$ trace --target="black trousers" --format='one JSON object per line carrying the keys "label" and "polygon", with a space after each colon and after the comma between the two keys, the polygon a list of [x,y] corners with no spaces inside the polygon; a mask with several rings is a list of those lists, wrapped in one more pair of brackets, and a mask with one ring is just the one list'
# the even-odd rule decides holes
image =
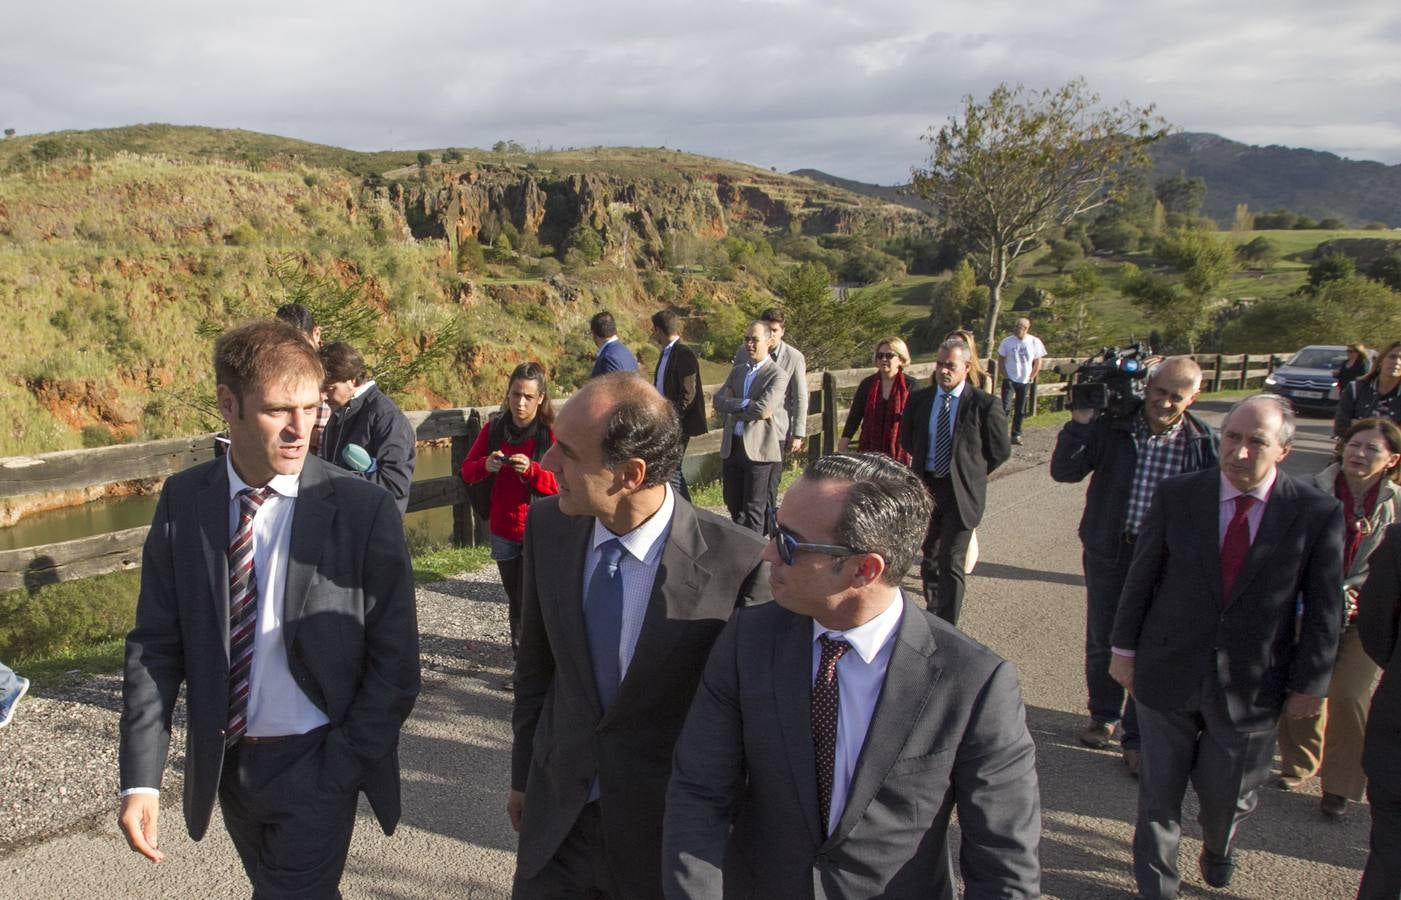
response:
{"label": "black trousers", "polygon": [[509,560],[497,560],[496,563],[508,601],[508,619],[513,660],[518,649],[521,614],[523,557],[517,556]]}
{"label": "black trousers", "polygon": [[730,455],[723,461],[722,474],[722,491],[726,506],[733,521],[760,534],[764,534],[766,513],[769,506],[770,479],[781,470],[781,462],[757,462],[749,459],[740,436],[732,436]]}
{"label": "black trousers", "polygon": [[1372,824],[1370,835],[1370,851],[1361,881],[1358,900],[1397,900],[1401,895],[1401,796],[1372,780],[1368,784],[1367,795],[1371,810]]}
{"label": "black trousers", "polygon": [[1109,676],[1108,668],[1112,657],[1111,638],[1120,596],[1133,555],[1133,544],[1123,541],[1112,556],[1085,550],[1082,559],[1087,592],[1087,609],[1085,655],[1085,666],[1089,713],[1096,722],[1122,724],[1121,745],[1123,749],[1137,749],[1139,745],[1139,732],[1134,702],[1120,685]]}
{"label": "black trousers", "polygon": [[355,820],[358,791],[343,792],[320,785],[324,742],[328,729],[323,727],[309,733],[268,743],[241,742],[226,753],[219,789],[220,806],[225,823],[253,889],[254,900],[281,898],[340,898],[338,885],[344,869]]}
{"label": "black trousers", "polygon": [[517,870],[512,890],[512,900],[623,900],[606,858],[605,839],[598,802],[585,804],[579,817],[554,856],[533,877],[523,878]]}
{"label": "black trousers", "polygon": [[924,543],[921,571],[927,607],[933,613],[953,625],[957,625],[966,588],[965,562],[973,529],[965,525],[960,515],[950,476],[932,477],[925,471],[924,479],[933,496],[934,506]]}
{"label": "black trousers", "polygon": [[1029,384],[1014,381],[1004,378],[1001,389],[1001,401],[1005,415],[1009,417],[1011,424],[1011,434],[1017,435],[1021,434],[1026,404]]}

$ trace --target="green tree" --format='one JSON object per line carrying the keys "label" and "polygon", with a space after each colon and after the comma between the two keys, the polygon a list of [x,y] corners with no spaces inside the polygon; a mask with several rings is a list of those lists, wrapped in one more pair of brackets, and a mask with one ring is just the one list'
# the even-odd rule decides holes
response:
{"label": "green tree", "polygon": [[1277,242],[1264,235],[1260,235],[1236,248],[1237,255],[1243,262],[1251,264],[1257,268],[1265,268],[1278,261],[1280,254],[1280,249]]}
{"label": "green tree", "polygon": [[1067,240],[1052,240],[1044,261],[1053,268],[1059,274],[1063,274],[1073,264],[1083,259],[1084,251],[1078,243]]}
{"label": "green tree", "polygon": [[1216,233],[1196,230],[1178,230],[1160,238],[1153,249],[1157,259],[1179,271],[1178,277],[1142,272],[1131,266],[1125,275],[1124,292],[1150,313],[1156,325],[1173,340],[1186,346],[1189,352],[1195,353],[1200,336],[1208,328],[1219,290],[1238,265],[1233,248]]}
{"label": "green tree", "polygon": [[803,263],[791,269],[782,276],[775,288],[786,314],[786,328],[806,357],[809,369],[843,368],[869,356],[875,340],[896,328],[896,322],[886,311],[890,298],[889,285],[847,291],[842,296],[833,290],[829,271],[819,263]]}
{"label": "green tree", "polygon": [[1315,291],[1327,282],[1355,276],[1356,270],[1356,264],[1352,257],[1340,252],[1329,252],[1318,258],[1310,267],[1308,273],[1308,283]]}
{"label": "green tree", "polygon": [[1148,145],[1166,133],[1165,123],[1148,107],[1100,108],[1099,99],[1078,78],[1058,89],[1033,92],[1000,84],[983,103],[966,96],[962,113],[925,137],[933,150],[925,168],[913,171],[915,189],[965,235],[977,252],[981,280],[991,288],[984,334],[985,346],[992,346],[1004,287],[1014,261],[1053,228],[1062,226],[1112,200],[1124,171],[1149,166]]}
{"label": "green tree", "polygon": [[16,134],[16,130],[13,128],[5,128],[3,133],[6,139],[12,138]]}
{"label": "green tree", "polygon": [[1238,203],[1235,208],[1232,226],[1232,231],[1247,231],[1254,230],[1255,226],[1255,217],[1249,210],[1248,204],[1244,203]]}
{"label": "green tree", "polygon": [[1401,294],[1381,283],[1354,275],[1325,282],[1311,295],[1259,302],[1226,326],[1222,334],[1223,343],[1244,352],[1257,353],[1314,343],[1347,343],[1358,339],[1358,335],[1391,335],[1401,333]]}
{"label": "green tree", "polygon": [[448,163],[461,162],[464,157],[462,152],[455,148],[449,147],[443,152],[442,157],[443,162]]}
{"label": "green tree", "polygon": [[432,155],[426,151],[421,151],[417,153],[416,159],[418,166],[422,169],[428,167],[432,162]]}
{"label": "green tree", "polygon": [[1089,302],[1104,286],[1097,267],[1090,263],[1082,263],[1057,280],[1054,289],[1056,301],[1049,324],[1053,339],[1073,357],[1079,358],[1096,350],[1101,346],[1101,321]]}
{"label": "green tree", "polygon": [[1347,228],[1347,223],[1339,217],[1325,217],[1316,224],[1318,228],[1324,230],[1343,230]]}
{"label": "green tree", "polygon": [[1367,271],[1367,277],[1384,284],[1394,290],[1401,291],[1401,253],[1394,252],[1379,258],[1370,265]]}
{"label": "green tree", "polygon": [[568,234],[564,245],[566,254],[571,250],[577,251],[585,265],[594,265],[602,259],[603,251],[603,244],[600,236],[590,225],[581,222],[572,228]]}
{"label": "green tree", "polygon": [[1199,216],[1205,199],[1207,187],[1204,179],[1200,177],[1189,178],[1180,173],[1160,180],[1155,185],[1155,192],[1158,198],[1162,202],[1167,213],[1175,213],[1188,218]]}

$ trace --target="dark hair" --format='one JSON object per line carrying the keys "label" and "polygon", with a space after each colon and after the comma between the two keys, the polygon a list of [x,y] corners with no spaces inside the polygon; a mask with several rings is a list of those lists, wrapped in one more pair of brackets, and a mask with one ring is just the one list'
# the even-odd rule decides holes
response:
{"label": "dark hair", "polygon": [[607,311],[601,311],[592,316],[589,323],[591,334],[601,338],[609,338],[617,335],[616,323],[611,313]]}
{"label": "dark hair", "polygon": [[882,583],[897,586],[920,556],[932,509],[932,500],[928,490],[912,469],[881,453],[839,453],[819,458],[805,469],[803,478],[847,482],[851,485],[845,495],[834,535],[837,543],[862,552],[877,553],[885,562]]}
{"label": "dark hair", "polygon": [[1375,383],[1380,377],[1383,359],[1394,350],[1401,346],[1401,341],[1394,341],[1389,344],[1376,356],[1376,360],[1367,374],[1362,376],[1361,380]]}
{"label": "dark hair", "polygon": [[276,320],[257,320],[227,331],[215,341],[213,359],[217,384],[227,386],[239,400],[239,415],[242,415],[242,400],[246,393],[279,378],[290,380],[301,377],[315,380],[319,388],[323,381],[323,367],[315,351],[299,331],[287,323]]}
{"label": "dark hair", "polygon": [[537,421],[548,428],[552,428],[555,417],[555,413],[549,393],[545,368],[540,363],[531,361],[519,364],[511,373],[507,385],[508,396],[503,412],[509,414],[509,395],[510,385],[518,380],[535,381],[541,397],[536,414]]}
{"label": "dark hair", "polygon": [[[1363,431],[1375,430],[1381,433],[1391,453],[1401,453],[1401,429],[1389,419],[1375,418],[1356,420],[1339,439],[1335,450],[1334,461],[1340,463],[1344,448],[1351,438]],[[1397,483],[1401,483],[1401,463],[1387,471],[1386,477]]]}
{"label": "dark hair", "polygon": [[758,320],[768,323],[775,323],[781,325],[785,325],[786,319],[784,311],[778,307],[771,307],[762,311]]}
{"label": "dark hair", "polygon": [[325,372],[326,383],[350,381],[358,383],[362,381],[366,373],[364,361],[359,352],[345,342],[335,341],[322,347],[320,353]]}
{"label": "dark hair", "polygon": [[681,317],[671,310],[659,310],[651,316],[651,323],[668,336],[681,334]]}
{"label": "dark hair", "polygon": [[683,453],[681,424],[674,406],[644,378],[632,372],[613,372],[591,379],[585,389],[601,391],[616,402],[604,422],[602,452],[606,466],[617,466],[632,458],[642,459],[647,466],[642,487],[650,487],[666,483],[681,464]]}
{"label": "dark hair", "polygon": [[311,311],[303,303],[285,303],[277,308],[275,315],[276,318],[297,328],[305,335],[309,337],[318,325]]}

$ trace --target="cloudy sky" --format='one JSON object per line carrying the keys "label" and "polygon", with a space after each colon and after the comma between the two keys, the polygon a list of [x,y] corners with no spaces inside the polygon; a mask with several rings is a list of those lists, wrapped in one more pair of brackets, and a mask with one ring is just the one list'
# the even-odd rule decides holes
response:
{"label": "cloudy sky", "polygon": [[596,145],[665,146],[789,170],[806,166],[882,184],[902,181],[927,155],[919,137],[951,116],[963,95],[983,96],[1001,80],[1043,89],[1081,75],[1106,101],[1151,104],[1183,130],[1215,132],[1237,140],[1323,149],[1357,159],[1401,163],[1401,5],[1393,0],[1349,0],[1344,5],[1278,0],[1262,13],[1246,2],[1192,2],[836,0],[575,0],[400,0],[396,3],[349,0],[36,0],[10,0],[0,30],[0,125],[26,133],[156,122],[245,128],[366,150],[480,146],[511,138],[531,148]]}

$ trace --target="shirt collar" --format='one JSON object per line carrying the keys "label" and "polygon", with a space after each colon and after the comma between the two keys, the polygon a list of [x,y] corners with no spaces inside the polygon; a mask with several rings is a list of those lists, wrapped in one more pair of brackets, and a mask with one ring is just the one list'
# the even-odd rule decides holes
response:
{"label": "shirt collar", "polygon": [[618,539],[626,551],[637,560],[645,562],[649,554],[667,532],[670,526],[675,506],[675,500],[670,486],[666,484],[663,502],[656,512],[644,522],[632,530],[622,535],[615,534],[606,528],[599,520],[595,518],[591,544],[591,548],[596,551],[604,543],[613,539]]}
{"label": "shirt collar", "polygon": [[352,400],[358,398],[372,388],[376,386],[375,379],[370,379],[356,388],[352,396]]}
{"label": "shirt collar", "polygon": [[662,349],[663,354],[670,352],[673,347],[679,342],[680,336],[678,335],[677,337],[670,339],[666,345]]}
{"label": "shirt collar", "polygon": [[[297,473],[276,475],[266,485],[281,497],[294,498],[298,495],[300,472]],[[231,455],[225,455],[229,485],[229,500],[235,499],[242,491],[255,489],[240,478],[233,467]]]}
{"label": "shirt collar", "polygon": [[770,360],[769,356],[765,355],[756,361],[752,360],[746,360],[747,371],[756,371]]}
{"label": "shirt collar", "polygon": [[599,346],[596,356],[601,354],[608,345],[619,340],[619,336],[615,335],[605,340],[603,344]]}
{"label": "shirt collar", "polygon": [[961,395],[968,382],[966,378],[950,391],[946,391],[941,385],[937,386],[936,395],[950,394],[955,398],[961,398]]}
{"label": "shirt collar", "polygon": [[1247,493],[1262,503],[1266,503],[1278,476],[1278,468],[1270,472],[1262,483],[1249,492],[1241,492],[1225,477],[1224,473],[1220,473],[1220,503],[1232,501],[1243,493]]}
{"label": "shirt collar", "polygon": [[891,598],[888,606],[878,615],[859,626],[845,631],[835,631],[827,628],[814,619],[812,623],[813,634],[812,639],[815,643],[824,633],[832,639],[839,638],[848,642],[868,666],[894,633],[900,622],[904,607],[903,598],[898,588],[892,588]]}

